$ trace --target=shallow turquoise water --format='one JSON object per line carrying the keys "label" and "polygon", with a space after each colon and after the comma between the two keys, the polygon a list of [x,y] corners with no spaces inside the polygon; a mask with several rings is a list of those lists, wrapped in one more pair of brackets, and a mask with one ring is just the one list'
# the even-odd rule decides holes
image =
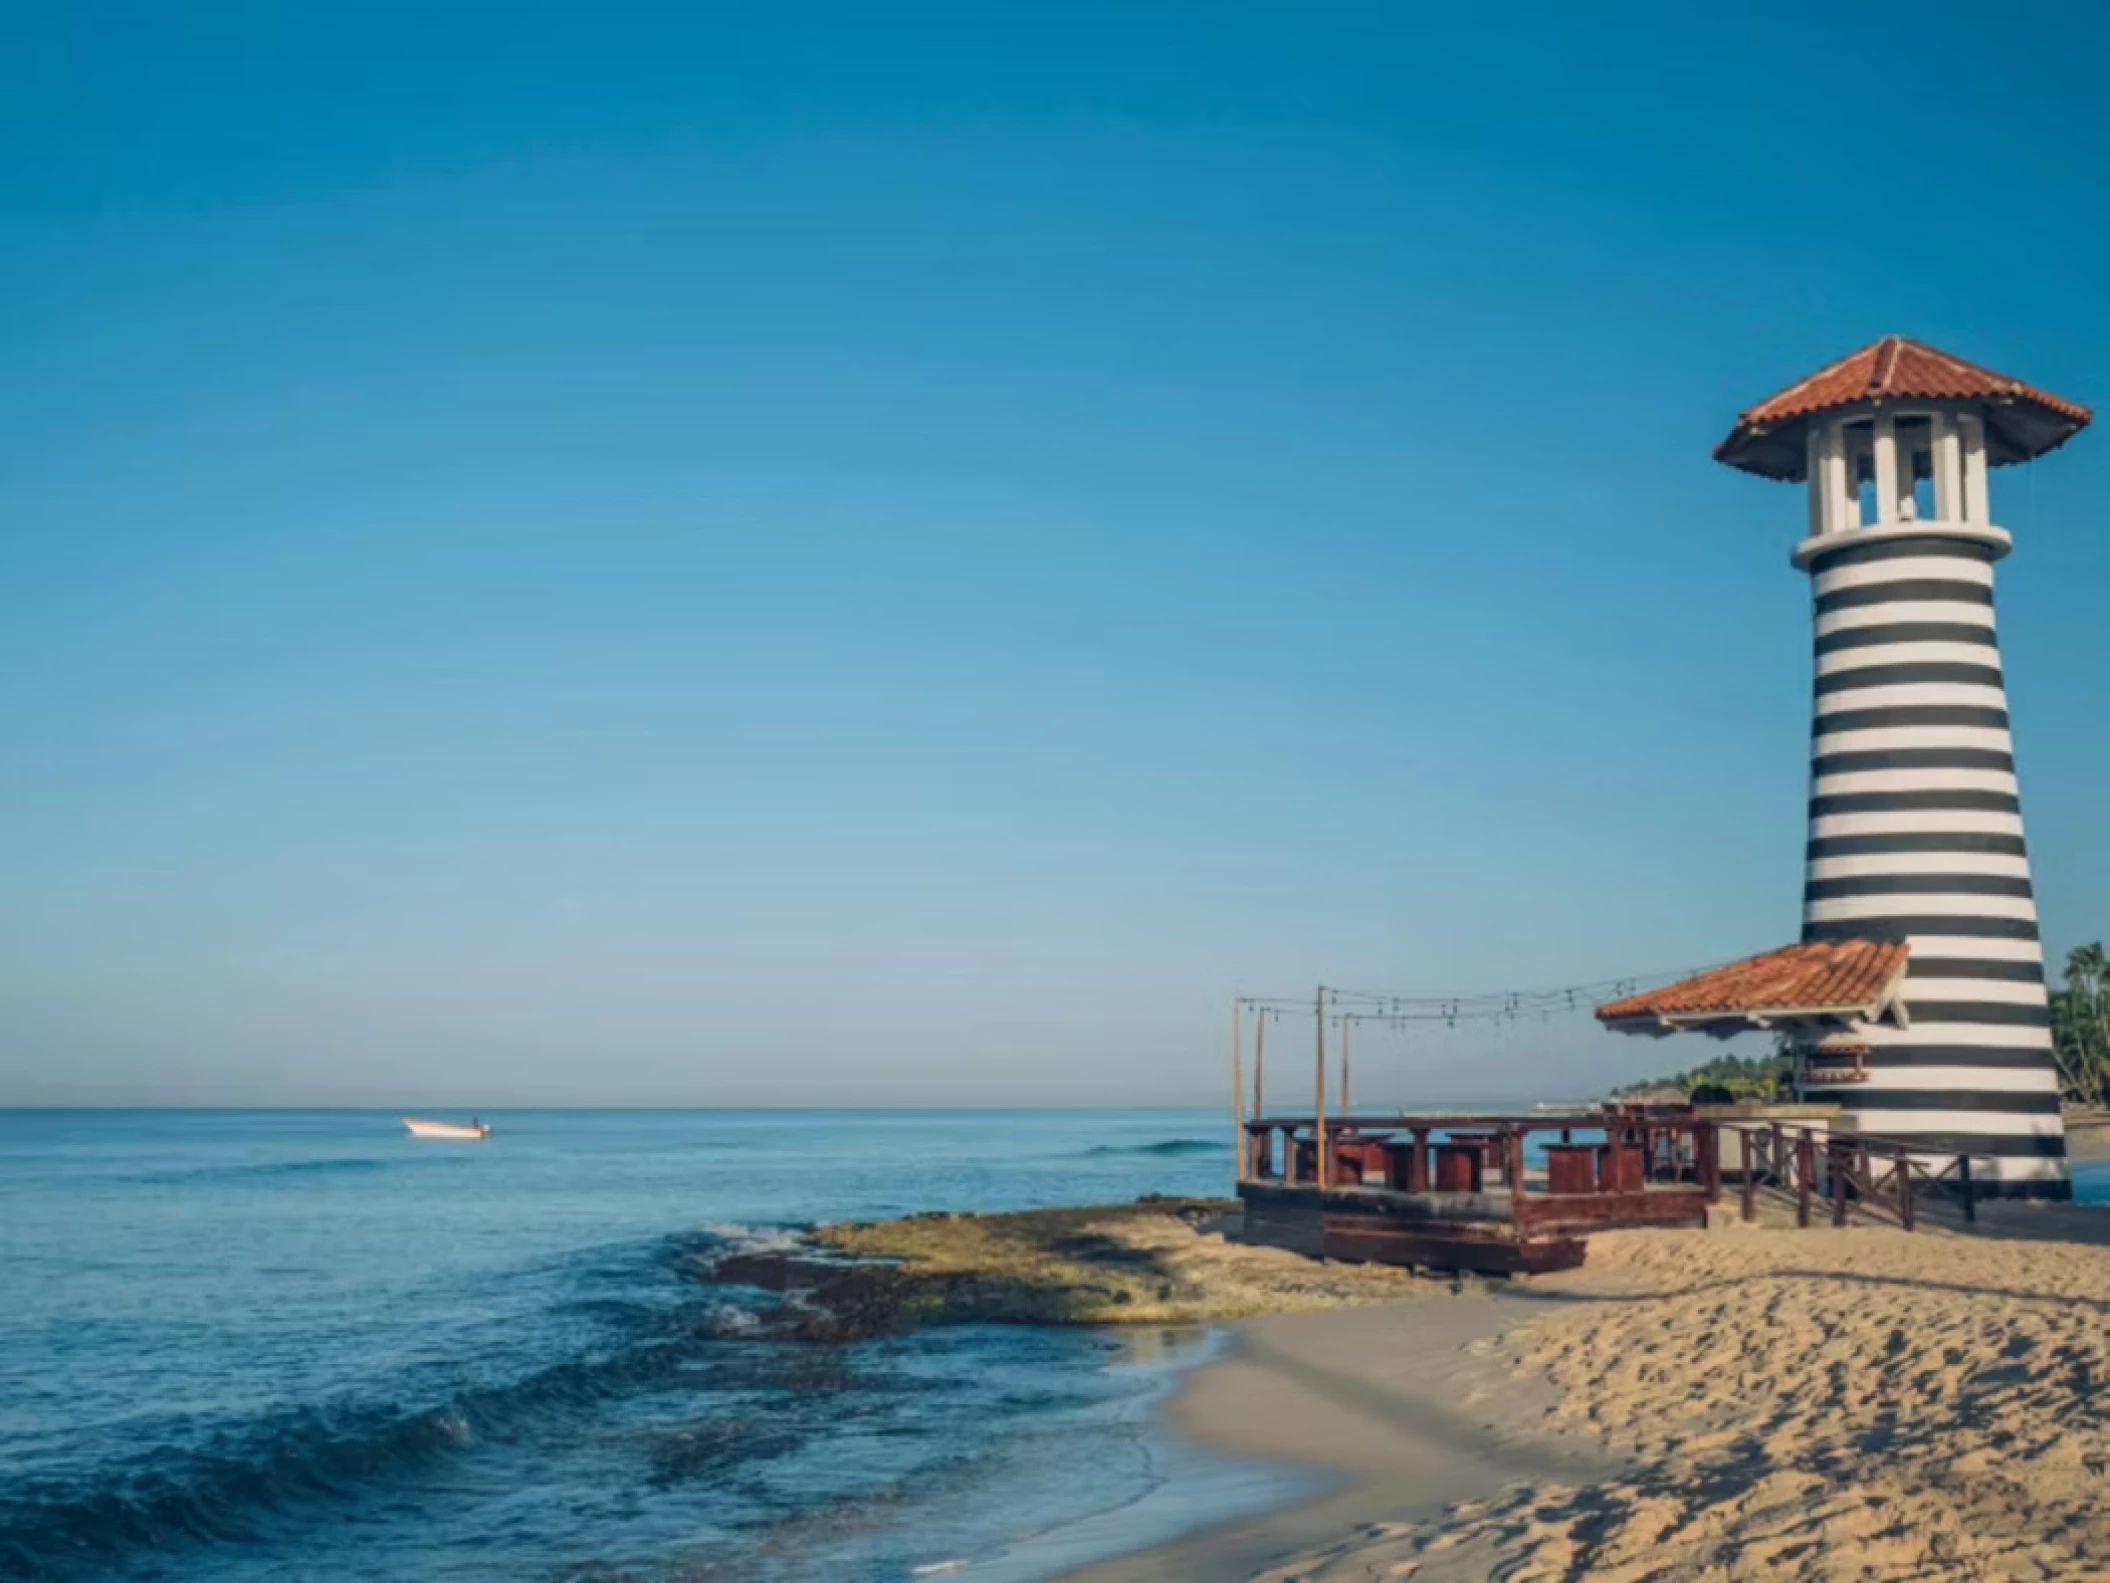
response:
{"label": "shallow turquoise water", "polygon": [[[743,1318],[763,1297],[697,1280],[694,1255],[814,1220],[1226,1191],[1232,1156],[1217,1112],[495,1112],[488,1144],[415,1143],[391,1114],[335,1112],[0,1112],[0,1577],[201,1579],[893,1577],[964,1559],[968,1575],[1027,1577],[1123,1510],[1171,1524],[1258,1499],[1267,1474],[1168,1449],[1150,1430],[1150,1405],[1203,1338],[967,1326],[828,1349],[746,1339]],[[1169,1457],[1199,1496],[1166,1500]]]}

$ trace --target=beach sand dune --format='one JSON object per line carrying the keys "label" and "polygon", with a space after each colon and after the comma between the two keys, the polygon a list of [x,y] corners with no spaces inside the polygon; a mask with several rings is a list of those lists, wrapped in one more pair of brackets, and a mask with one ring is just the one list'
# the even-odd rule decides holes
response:
{"label": "beach sand dune", "polygon": [[1586,1269],[1486,1297],[1331,1315],[1291,1315],[1247,1325],[1244,1356],[1196,1382],[1180,1417],[1205,1439],[1338,1468],[1348,1480],[1327,1498],[1091,1574],[1102,1583],[1124,1576],[1292,1579],[1729,1579],[2110,1578],[2110,1245],[2110,1214],[2095,1209],[1994,1205],[1980,1231],[1724,1224],[1709,1230],[1626,1232],[1593,1237]]}

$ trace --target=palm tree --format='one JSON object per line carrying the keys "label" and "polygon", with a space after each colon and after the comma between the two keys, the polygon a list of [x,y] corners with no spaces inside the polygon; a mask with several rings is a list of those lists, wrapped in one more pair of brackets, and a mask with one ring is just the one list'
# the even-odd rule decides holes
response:
{"label": "palm tree", "polygon": [[2110,1069],[2110,964],[2101,941],[2077,948],[2068,954],[2068,976],[2070,981],[2078,966],[2089,989],[2086,998],[2086,1013],[2092,1036],[2094,1090],[2096,1103],[2102,1103],[2106,1074]]}
{"label": "palm tree", "polygon": [[2062,1098],[2073,1103],[2089,1103],[2087,1077],[2089,1055],[2085,1034],[2073,1011],[2074,993],[2066,988],[2050,991],[2052,1051]]}
{"label": "palm tree", "polygon": [[2104,1103],[2106,1072],[2110,1072],[2110,962],[2100,941],[2070,950],[2065,969],[2066,984],[2049,995],[2055,1058],[2060,1071],[2062,1089],[2077,1102],[2099,1106]]}

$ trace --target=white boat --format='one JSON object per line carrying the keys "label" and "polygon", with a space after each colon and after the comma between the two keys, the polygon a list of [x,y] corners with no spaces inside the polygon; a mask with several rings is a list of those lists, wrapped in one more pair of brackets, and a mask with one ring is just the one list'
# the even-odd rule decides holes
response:
{"label": "white boat", "polygon": [[490,1125],[475,1121],[468,1125],[405,1117],[402,1121],[413,1137],[432,1139],[467,1141],[482,1141],[490,1135]]}

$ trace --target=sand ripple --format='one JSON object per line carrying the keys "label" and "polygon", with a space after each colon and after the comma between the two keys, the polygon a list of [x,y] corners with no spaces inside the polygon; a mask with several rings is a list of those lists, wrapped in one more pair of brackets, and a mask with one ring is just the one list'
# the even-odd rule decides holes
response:
{"label": "sand ripple", "polygon": [[1400,1578],[1655,1580],[1745,1579],[2110,1578],[2110,1513],[2102,1502],[2110,1448],[2110,1249],[2103,1246],[2105,1211],[2003,1207],[1985,1236],[1856,1227],[1841,1231],[1721,1227],[1712,1231],[1624,1233],[1593,1238],[1588,1270],[1541,1289],[1546,1313],[1477,1346],[1485,1361],[1558,1388],[1548,1431],[1639,1458],[1633,1475],[1587,1488],[1541,1483],[1451,1508],[1440,1522],[1376,1524],[1264,1575],[1268,1580]]}

